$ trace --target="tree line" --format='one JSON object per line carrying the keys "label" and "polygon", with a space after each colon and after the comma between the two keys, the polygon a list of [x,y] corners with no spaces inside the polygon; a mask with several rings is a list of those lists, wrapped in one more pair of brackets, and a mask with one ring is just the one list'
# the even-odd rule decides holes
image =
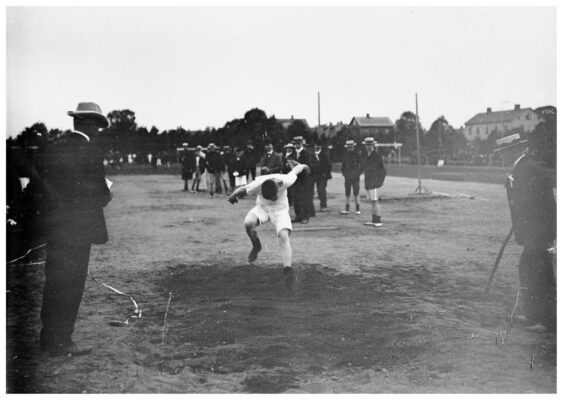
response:
{"label": "tree line", "polygon": [[[264,110],[253,108],[245,113],[243,117],[229,121],[221,128],[207,128],[203,130],[187,130],[181,127],[163,131],[154,126],[149,129],[143,126],[138,126],[134,111],[128,109],[111,111],[107,116],[112,125],[100,133],[97,144],[104,153],[114,152],[122,154],[176,154],[176,149],[186,142],[192,147],[199,145],[204,147],[212,142],[219,146],[244,146],[250,142],[257,148],[261,149],[266,140],[271,141],[279,152],[295,136],[302,136],[308,143],[319,142],[324,146],[330,146],[333,160],[340,161],[346,140],[354,139],[358,144],[363,138],[358,127],[344,125],[334,136],[328,137],[324,134],[319,134],[315,128],[310,129],[300,120],[295,120],[286,129],[272,114],[269,118]],[[418,127],[422,163],[434,163],[437,159],[468,161],[483,155],[491,155],[497,139],[501,137],[501,133],[495,130],[484,140],[477,139],[470,142],[465,137],[461,128],[457,129],[451,126],[444,116],[437,117],[428,130],[422,127],[413,112],[405,110],[395,122],[394,128],[385,133],[381,133],[374,139],[383,143],[402,143],[402,154],[404,159],[416,162],[417,152],[416,132]],[[530,141],[530,146],[536,149],[548,166],[554,167],[556,160],[556,107],[542,107],[535,110],[543,120],[529,135],[521,129],[515,130]],[[44,123],[39,122],[25,128],[16,138],[7,138],[7,145],[25,148],[32,146],[41,147],[65,132],[59,129],[48,129]],[[383,154],[392,150],[381,148]]]}

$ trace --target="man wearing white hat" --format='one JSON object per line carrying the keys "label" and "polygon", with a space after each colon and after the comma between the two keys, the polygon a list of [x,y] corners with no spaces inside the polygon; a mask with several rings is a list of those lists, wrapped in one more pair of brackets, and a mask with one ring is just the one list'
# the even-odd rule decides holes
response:
{"label": "man wearing white hat", "polygon": [[45,280],[41,313],[42,327],[40,337],[40,348],[53,355],[81,355],[90,352],[91,348],[77,346],[71,338],[83,293],[87,274],[91,245],[107,243],[108,238],[103,209],[111,199],[111,193],[106,183],[102,154],[90,141],[97,136],[100,129],[109,127],[109,122],[97,104],[89,102],[78,103],[77,111],[69,111],[68,115],[72,116],[74,121],[74,131],[58,139],[48,147],[38,160],[38,188],[42,201],[42,225],[47,245],[47,256],[45,268]]}
{"label": "man wearing white hat", "polygon": [[365,222],[364,225],[378,227],[382,226],[381,217],[381,209],[379,204],[377,191],[383,184],[385,178],[386,172],[383,159],[380,154],[376,151],[375,147],[376,141],[371,137],[366,137],[362,143],[366,149],[366,153],[362,161],[364,174],[364,184],[369,196],[372,207],[372,221]]}
{"label": "man wearing white hat", "polygon": [[556,236],[556,206],[551,181],[546,171],[526,150],[526,141],[521,138],[519,134],[513,134],[497,140],[497,147],[494,151],[500,153],[505,162],[515,162],[512,170],[506,181],[506,187],[512,223],[516,242],[524,247],[518,266],[520,285],[520,293],[524,314],[530,326],[525,329],[540,332],[547,330],[556,331],[556,286],[552,258],[547,249],[551,246]]}

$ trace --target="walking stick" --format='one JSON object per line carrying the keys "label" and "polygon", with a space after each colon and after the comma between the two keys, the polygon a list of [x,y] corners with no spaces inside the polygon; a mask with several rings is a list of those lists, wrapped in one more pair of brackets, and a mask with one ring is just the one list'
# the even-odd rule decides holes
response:
{"label": "walking stick", "polygon": [[498,254],[492,270],[490,274],[487,286],[484,294],[488,294],[491,286],[494,275],[498,267],[499,263],[501,259],[506,246],[508,243],[514,231],[512,225],[510,229],[510,230],[502,245]]}

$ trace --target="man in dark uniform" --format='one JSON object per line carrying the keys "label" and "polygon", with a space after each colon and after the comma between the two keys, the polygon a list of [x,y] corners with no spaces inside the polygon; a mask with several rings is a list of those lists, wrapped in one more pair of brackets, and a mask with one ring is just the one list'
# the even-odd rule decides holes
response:
{"label": "man in dark uniform", "polygon": [[275,152],[271,141],[267,140],[264,145],[265,147],[265,153],[262,158],[260,162],[260,171],[261,175],[274,174],[282,172],[282,159],[281,155]]}
{"label": "man in dark uniform", "polygon": [[384,166],[384,162],[382,157],[375,148],[376,141],[371,137],[366,137],[362,143],[365,147],[366,152],[364,154],[362,160],[362,170],[364,173],[364,185],[370,199],[372,211],[372,221],[365,222],[364,225],[378,227],[382,227],[381,216],[381,209],[379,203],[378,189],[382,186],[386,175],[386,171]]}
{"label": "man in dark uniform", "polygon": [[355,212],[357,216],[361,214],[359,199],[359,188],[360,176],[362,172],[362,166],[360,153],[356,151],[356,144],[354,140],[347,140],[345,143],[346,150],[341,165],[341,171],[344,178],[345,194],[345,210],[341,210],[340,213],[344,215],[350,214],[350,197],[353,192],[356,210]]}
{"label": "man in dark uniform", "polygon": [[[305,225],[309,222],[310,212],[310,182],[311,178],[310,173],[305,172],[305,173],[299,175],[293,186],[293,203],[295,215],[295,219],[291,222],[300,222]],[[300,164],[305,164],[310,168],[312,163],[311,156],[305,149],[303,145],[303,139],[300,135],[293,138],[294,147],[295,145],[296,161]]]}
{"label": "man in dark uniform", "polygon": [[207,149],[208,151],[206,156],[205,163],[208,175],[207,176],[207,184],[211,198],[213,196],[216,190],[217,184],[220,186],[221,178],[221,173],[225,165],[223,159],[219,153],[217,147],[214,143],[210,143]]}
{"label": "man in dark uniform", "polygon": [[45,268],[45,280],[41,313],[42,328],[40,335],[40,349],[54,355],[81,355],[90,352],[91,348],[77,346],[71,339],[87,276],[91,245],[107,243],[108,238],[103,209],[112,197],[105,176],[102,153],[90,141],[97,136],[100,129],[109,127],[109,122],[97,104],[89,102],[78,103],[77,110],[68,112],[74,119],[74,131],[63,136],[47,147],[44,153],[38,158],[38,179],[33,184],[40,194],[41,198],[42,225],[47,244],[47,256]]}
{"label": "man in dark uniform", "polygon": [[324,212],[328,211],[327,206],[327,193],[326,189],[328,180],[332,178],[331,172],[332,168],[332,164],[328,153],[328,149],[322,147],[320,141],[315,144],[315,149],[312,166],[312,173],[317,189],[318,196],[320,201],[320,211]]}
{"label": "man in dark uniform", "polygon": [[[181,172],[182,179],[184,182],[184,187],[183,191],[189,191],[189,180],[192,179],[193,174],[195,167],[195,158],[193,153],[188,148],[188,143],[183,143],[183,149],[181,155],[180,154]],[[156,157],[152,157],[155,161],[155,167],[156,165]]]}
{"label": "man in dark uniform", "polygon": [[527,153],[525,147],[526,141],[521,139],[519,134],[514,134],[497,140],[497,150],[506,162],[515,162],[511,174],[507,177],[506,186],[513,228],[516,242],[524,247],[518,267],[520,284],[520,293],[524,314],[531,325],[526,329],[534,331],[556,330],[556,286],[553,267],[552,258],[548,251],[556,237],[556,205],[551,182],[546,170]]}

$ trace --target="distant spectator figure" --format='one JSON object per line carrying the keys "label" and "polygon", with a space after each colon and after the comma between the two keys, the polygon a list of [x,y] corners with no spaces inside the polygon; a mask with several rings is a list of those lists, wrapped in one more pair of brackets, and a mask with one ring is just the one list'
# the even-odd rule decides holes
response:
{"label": "distant spectator figure", "polygon": [[293,143],[295,147],[296,160],[298,163],[307,165],[309,168],[305,173],[299,175],[293,186],[293,203],[295,215],[295,219],[291,222],[299,222],[303,224],[309,223],[311,194],[310,184],[311,178],[310,173],[310,167],[312,162],[310,154],[305,149],[303,145],[303,137],[299,136],[293,137]]}
{"label": "distant spectator figure", "polygon": [[282,156],[274,151],[273,145],[271,141],[267,140],[264,145],[265,149],[265,153],[262,158],[260,162],[260,174],[263,175],[281,173],[282,171]]}
{"label": "distant spectator figure", "polygon": [[192,179],[195,168],[195,157],[192,151],[189,150],[188,143],[186,142],[182,144],[183,149],[180,154],[179,160],[181,165],[181,177],[184,182],[184,186],[183,191],[189,191],[189,180]]}
{"label": "distant spectator figure", "polygon": [[320,202],[320,211],[324,212],[328,211],[327,204],[327,191],[326,191],[328,180],[332,179],[332,164],[327,149],[322,147],[320,141],[315,144],[315,150],[312,165],[312,173]]}
{"label": "distant spectator figure", "polygon": [[236,153],[233,148],[232,150],[231,150],[225,154],[225,160],[230,189],[231,193],[232,193],[235,188],[235,178],[234,174],[236,161],[237,158]]}
{"label": "distant spectator figure", "polygon": [[364,185],[370,199],[372,211],[372,221],[365,222],[364,225],[378,227],[382,227],[381,216],[381,208],[379,202],[377,190],[382,186],[386,175],[386,171],[382,157],[377,151],[375,147],[376,141],[371,137],[366,137],[362,143],[365,147],[366,151],[363,161],[364,181]]}
{"label": "distant spectator figure", "polygon": [[[290,160],[296,161],[297,157],[293,143],[289,143],[284,146],[284,152],[282,156],[282,173],[286,174],[290,172],[292,168],[291,163],[287,161]],[[291,208],[293,205],[293,187],[290,186],[287,190],[287,193],[289,205]]]}
{"label": "distant spectator figure", "polygon": [[256,169],[257,165],[260,160],[259,153],[254,147],[251,141],[249,140],[246,146],[244,154],[248,164],[247,171],[247,181],[250,182],[256,179]]}
{"label": "distant spectator figure", "polygon": [[506,187],[510,211],[516,242],[524,247],[518,266],[520,285],[520,297],[522,301],[524,314],[530,325],[526,329],[531,331],[542,332],[546,330],[556,331],[556,284],[552,259],[548,251],[556,237],[556,204],[550,179],[545,169],[526,150],[526,140],[521,139],[520,134],[514,134],[497,140],[497,147],[494,152],[499,152],[506,164],[514,163],[512,170],[506,181]]}
{"label": "distant spectator figure", "polygon": [[230,193],[228,192],[234,188],[230,186],[230,181],[228,169],[228,166],[232,159],[233,153],[229,145],[224,145],[222,150],[220,154],[223,160],[224,167],[221,172],[221,181],[226,195]]}
{"label": "distant spectator figure", "polygon": [[103,209],[111,199],[111,193],[105,179],[102,154],[90,141],[96,137],[100,129],[109,127],[109,122],[97,104],[89,102],[78,103],[76,111],[69,111],[68,114],[73,117],[74,129],[51,144],[37,160],[38,179],[33,184],[41,197],[42,223],[47,245],[47,256],[45,268],[45,280],[41,313],[42,328],[40,335],[40,349],[52,355],[69,355],[76,356],[89,353],[91,348],[77,346],[71,338],[83,294],[88,267],[91,245],[107,243],[108,238]]}
{"label": "distant spectator figure", "polygon": [[202,174],[205,172],[206,165],[205,160],[206,157],[203,151],[202,146],[198,145],[196,148],[194,156],[195,160],[194,161],[195,168],[194,170],[195,174],[191,192],[194,193],[200,191],[200,186]]}
{"label": "distant spectator figure", "polygon": [[241,146],[236,146],[234,150],[235,150],[235,156],[232,167],[233,169],[233,175],[235,180],[234,184],[235,188],[245,185],[249,182],[247,182],[248,166],[249,164],[245,154],[245,149]]}
{"label": "distant spectator figure", "polygon": [[360,176],[362,172],[361,156],[356,150],[356,144],[354,140],[347,140],[345,144],[346,152],[345,152],[341,166],[341,171],[344,177],[345,195],[346,198],[345,203],[345,209],[340,212],[342,214],[350,214],[350,197],[353,192],[356,210],[356,216],[361,214],[359,199]]}
{"label": "distant spectator figure", "polygon": [[216,184],[218,180],[220,183],[221,172],[224,166],[223,160],[218,151],[217,147],[213,142],[208,145],[207,151],[206,162],[205,162],[208,175],[207,180],[207,184],[209,191],[210,196],[213,197],[214,193],[216,190]]}

